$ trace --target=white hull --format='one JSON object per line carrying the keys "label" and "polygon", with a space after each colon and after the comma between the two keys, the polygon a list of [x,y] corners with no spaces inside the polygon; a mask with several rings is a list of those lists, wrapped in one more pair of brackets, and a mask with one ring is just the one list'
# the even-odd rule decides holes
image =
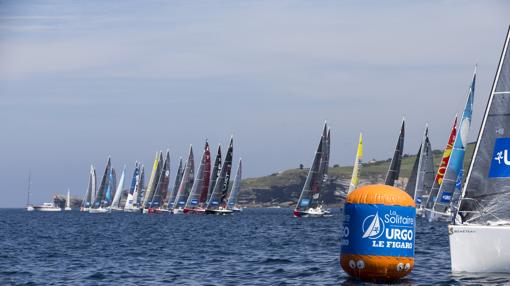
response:
{"label": "white hull", "polygon": [[34,207],[34,211],[47,212],[58,212],[62,211],[62,209],[57,207]]}
{"label": "white hull", "polygon": [[141,209],[137,208],[126,208],[122,211],[126,212],[141,213],[142,211]]}
{"label": "white hull", "polygon": [[63,210],[67,211],[71,211],[72,209],[73,208],[67,207]]}
{"label": "white hull", "polygon": [[510,225],[491,226],[479,225],[448,225],[449,235],[451,258],[452,272],[505,272],[510,273]]}
{"label": "white hull", "polygon": [[173,209],[172,212],[174,214],[184,214],[184,210],[181,208],[177,208],[179,209]]}
{"label": "white hull", "polygon": [[34,211],[34,207],[32,205],[28,205],[26,208],[27,211]]}
{"label": "white hull", "polygon": [[110,212],[110,209],[108,208],[91,208],[89,211],[89,213],[106,213]]}
{"label": "white hull", "polygon": [[122,208],[112,207],[110,209],[111,212],[120,212],[124,210]]}

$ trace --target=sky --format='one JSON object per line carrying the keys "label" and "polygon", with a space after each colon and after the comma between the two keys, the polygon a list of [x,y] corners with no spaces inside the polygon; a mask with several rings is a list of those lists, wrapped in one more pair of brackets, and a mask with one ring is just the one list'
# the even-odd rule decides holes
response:
{"label": "sky", "polygon": [[462,113],[475,63],[478,67],[473,121],[469,139],[475,140],[496,69],[510,17],[510,1],[173,1],[0,1],[0,149],[1,207],[22,207],[26,202],[28,172],[32,172],[32,203],[48,202],[54,193],[64,194],[69,187],[73,196],[84,196],[90,163],[96,165],[98,174],[102,174],[108,155],[119,171],[125,164],[129,181],[136,159],[150,167],[156,151],[170,149],[173,179],[179,157],[185,157],[191,143],[198,159],[207,138],[215,150],[218,143],[225,147],[234,135],[234,160],[243,159],[243,177],[255,177],[310,164],[325,120],[332,129],[331,164],[351,165],[354,160],[358,135],[363,131],[365,160],[389,158],[393,153],[402,118],[406,118],[405,154],[417,152],[425,124],[429,124],[433,149],[443,149],[456,112]]}

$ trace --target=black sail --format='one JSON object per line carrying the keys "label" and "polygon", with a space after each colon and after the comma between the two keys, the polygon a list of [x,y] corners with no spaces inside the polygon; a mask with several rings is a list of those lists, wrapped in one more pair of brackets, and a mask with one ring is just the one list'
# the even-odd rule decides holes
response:
{"label": "black sail", "polygon": [[386,176],[385,183],[385,184],[390,186],[394,186],[395,181],[399,178],[401,162],[402,158],[404,145],[405,125],[405,121],[402,122],[402,123],[400,132],[395,150],[389,169]]}

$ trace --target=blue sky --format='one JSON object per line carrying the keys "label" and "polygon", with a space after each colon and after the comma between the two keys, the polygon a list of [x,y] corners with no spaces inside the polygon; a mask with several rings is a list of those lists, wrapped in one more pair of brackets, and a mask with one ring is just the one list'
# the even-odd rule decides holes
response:
{"label": "blue sky", "polygon": [[332,127],[332,163],[347,165],[353,162],[359,132],[363,131],[365,140],[365,158],[389,159],[393,151],[402,115],[407,119],[406,153],[416,153],[425,122],[429,122],[433,147],[439,149],[445,144],[453,116],[462,110],[475,63],[479,64],[471,139],[475,139],[508,24],[510,4],[505,1],[336,1],[4,1],[0,2],[0,123],[3,144],[0,149],[2,182],[0,207],[22,206],[25,202],[28,169],[33,172],[33,201],[37,203],[50,199],[52,193],[64,193],[69,186],[73,195],[80,196],[85,192],[89,164],[95,164],[101,174],[109,154],[118,170],[127,165],[130,174],[136,159],[149,166],[156,151],[170,148],[172,160],[172,177],[179,157],[183,157],[191,143],[198,152],[207,137],[214,148],[218,142],[225,146],[231,134],[235,136],[235,158],[243,157],[245,177],[260,176],[311,162],[324,120]]}

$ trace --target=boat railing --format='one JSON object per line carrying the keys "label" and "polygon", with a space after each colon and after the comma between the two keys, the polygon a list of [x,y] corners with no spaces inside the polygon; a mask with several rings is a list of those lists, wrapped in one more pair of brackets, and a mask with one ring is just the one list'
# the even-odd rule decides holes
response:
{"label": "boat railing", "polygon": [[474,210],[457,210],[457,213],[464,214],[475,214],[474,216],[463,222],[465,223],[469,223],[479,219],[489,217],[489,218],[493,218],[499,221],[503,220],[500,218],[494,213],[496,209],[496,205],[494,205],[490,207],[485,207],[481,205],[479,201],[471,198],[462,198],[461,201],[468,201],[474,204]]}

